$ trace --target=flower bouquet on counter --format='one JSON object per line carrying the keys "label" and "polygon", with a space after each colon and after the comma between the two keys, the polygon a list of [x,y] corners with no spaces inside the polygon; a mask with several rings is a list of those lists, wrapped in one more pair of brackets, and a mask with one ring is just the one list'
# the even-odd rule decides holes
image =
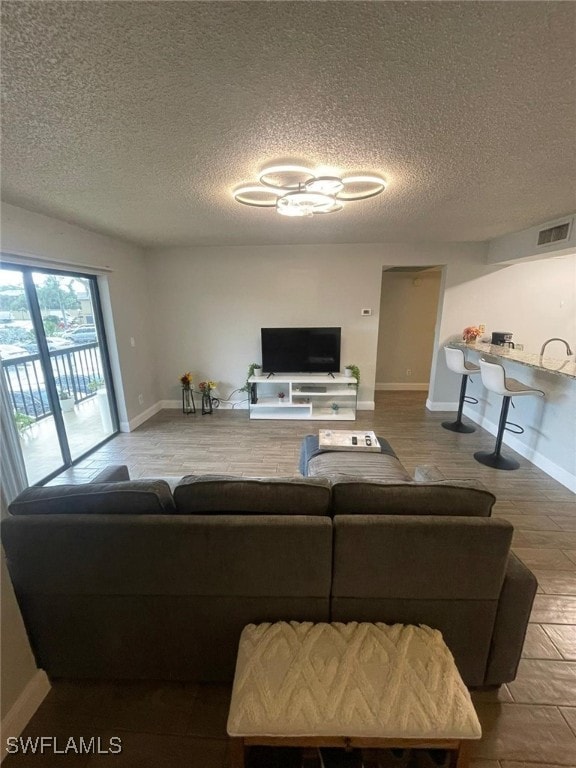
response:
{"label": "flower bouquet on counter", "polygon": [[473,326],[468,326],[463,331],[463,340],[467,343],[474,343],[482,334],[480,328]]}
{"label": "flower bouquet on counter", "polygon": [[190,389],[192,384],[193,377],[191,372],[185,372],[182,376],[178,377],[183,389]]}
{"label": "flower bouquet on counter", "polygon": [[217,382],[210,380],[206,381],[203,381],[198,384],[198,386],[202,394],[210,395],[211,391],[217,387]]}

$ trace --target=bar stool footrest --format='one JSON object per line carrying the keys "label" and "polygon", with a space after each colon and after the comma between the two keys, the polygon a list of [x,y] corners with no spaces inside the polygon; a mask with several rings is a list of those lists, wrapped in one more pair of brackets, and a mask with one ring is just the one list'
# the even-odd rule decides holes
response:
{"label": "bar stool footrest", "polygon": [[507,421],[506,421],[504,429],[514,434],[523,434],[525,430],[519,425],[515,423]]}

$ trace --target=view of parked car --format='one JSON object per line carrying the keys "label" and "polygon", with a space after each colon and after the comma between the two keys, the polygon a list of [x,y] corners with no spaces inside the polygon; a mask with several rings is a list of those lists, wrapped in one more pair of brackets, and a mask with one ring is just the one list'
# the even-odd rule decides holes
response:
{"label": "view of parked car", "polygon": [[50,351],[56,351],[65,348],[70,347],[73,343],[70,339],[63,336],[47,336],[46,340]]}
{"label": "view of parked car", "polygon": [[96,325],[82,325],[72,330],[68,330],[63,334],[62,338],[68,339],[76,344],[83,344],[92,343],[97,341]]}
{"label": "view of parked car", "polygon": [[0,358],[5,360],[15,358],[28,356],[29,352],[23,347],[11,344],[0,344]]}

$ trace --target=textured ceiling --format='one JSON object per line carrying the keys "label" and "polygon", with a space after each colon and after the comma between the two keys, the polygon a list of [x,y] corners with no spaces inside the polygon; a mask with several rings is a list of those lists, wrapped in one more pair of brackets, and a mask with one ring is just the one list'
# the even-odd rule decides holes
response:
{"label": "textured ceiling", "polygon": [[[9,202],[147,246],[294,243],[338,243],[422,240],[482,240],[544,222],[574,209],[576,168],[575,3],[571,2],[77,2],[26,2],[3,0],[3,197]],[[235,203],[229,192],[240,183],[254,180],[262,165],[282,159],[332,166],[347,172],[375,170],[389,178],[389,189],[376,199],[347,204],[342,213],[295,220]]]}

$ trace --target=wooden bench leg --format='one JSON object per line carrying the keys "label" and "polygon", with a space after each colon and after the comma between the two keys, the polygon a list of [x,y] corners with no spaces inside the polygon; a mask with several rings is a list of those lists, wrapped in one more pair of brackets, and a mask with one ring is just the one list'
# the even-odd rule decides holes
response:
{"label": "wooden bench leg", "polygon": [[236,738],[232,737],[229,741],[230,768],[245,768],[245,747],[243,738]]}
{"label": "wooden bench leg", "polygon": [[469,740],[461,740],[459,743],[459,749],[452,754],[454,755],[452,765],[456,768],[469,768],[470,752],[471,752]]}

